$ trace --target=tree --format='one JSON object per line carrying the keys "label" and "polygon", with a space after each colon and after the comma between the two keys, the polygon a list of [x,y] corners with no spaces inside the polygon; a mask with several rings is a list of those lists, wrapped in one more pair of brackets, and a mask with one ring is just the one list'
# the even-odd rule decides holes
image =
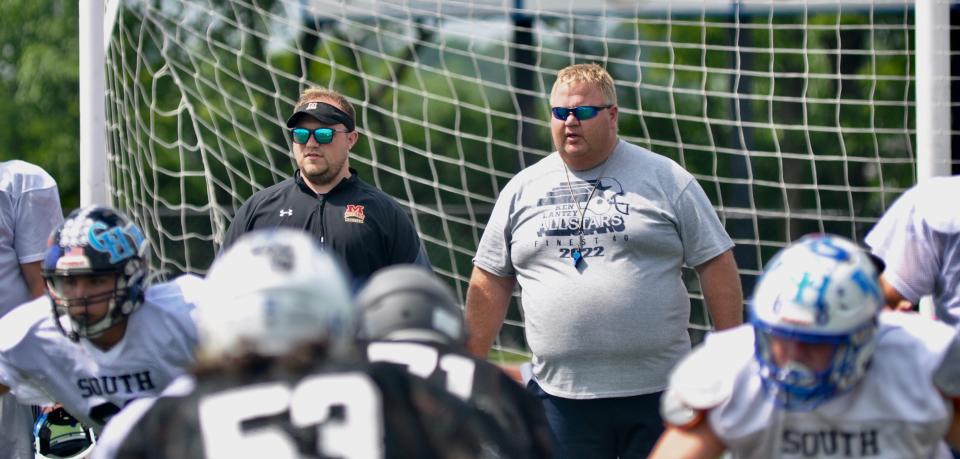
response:
{"label": "tree", "polygon": [[54,0],[4,0],[0,5],[0,97],[4,98],[0,106],[0,159],[23,159],[43,167],[58,181],[63,207],[69,210],[79,205],[79,119],[78,2]]}

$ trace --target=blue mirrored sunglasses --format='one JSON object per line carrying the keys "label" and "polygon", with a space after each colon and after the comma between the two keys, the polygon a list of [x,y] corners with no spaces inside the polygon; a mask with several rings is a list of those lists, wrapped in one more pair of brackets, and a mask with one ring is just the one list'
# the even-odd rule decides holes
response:
{"label": "blue mirrored sunglasses", "polygon": [[304,128],[295,128],[291,130],[292,141],[297,144],[306,144],[309,140],[310,136],[313,135],[314,139],[320,144],[326,144],[331,143],[336,132],[345,133],[350,132],[345,130],[338,130],[331,128],[324,127],[311,130]]}
{"label": "blue mirrored sunglasses", "polygon": [[612,107],[612,105],[607,105],[605,106],[580,106],[572,108],[560,107],[552,107],[551,110],[554,118],[561,121],[566,121],[572,111],[576,119],[581,121],[591,119],[597,116],[600,111]]}

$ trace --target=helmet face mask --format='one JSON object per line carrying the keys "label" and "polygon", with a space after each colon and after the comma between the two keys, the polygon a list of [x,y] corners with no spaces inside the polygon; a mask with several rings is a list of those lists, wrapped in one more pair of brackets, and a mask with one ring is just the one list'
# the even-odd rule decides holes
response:
{"label": "helmet face mask", "polygon": [[[93,206],[76,209],[51,235],[47,252],[42,264],[42,272],[47,284],[58,326],[72,339],[96,337],[124,320],[142,304],[144,292],[148,284],[148,245],[140,229],[121,213],[107,207]],[[99,285],[111,275],[115,280],[113,288],[106,291],[95,288],[93,294],[76,295],[73,286],[82,285],[89,287]],[[106,303],[106,312],[101,315],[94,311],[102,303]],[[69,315],[70,307],[74,308],[74,315]]]}
{"label": "helmet face mask", "polygon": [[[756,354],[765,391],[772,397],[777,405],[791,410],[809,410],[850,388],[862,377],[872,354],[876,324],[870,321],[859,331],[846,336],[787,336],[775,329],[764,329],[756,324]],[[821,356],[812,360],[822,365],[812,364],[810,359],[798,359],[783,355],[777,350],[785,341],[794,346],[817,349]]]}
{"label": "helmet face mask", "polygon": [[851,241],[836,236],[814,235],[803,238],[781,252],[769,263],[751,301],[750,321],[755,330],[755,355],[764,389],[777,405],[790,410],[808,410],[851,388],[864,376],[873,352],[877,318],[883,302],[875,268],[869,257]]}
{"label": "helmet face mask", "polygon": [[126,294],[126,289],[117,289],[117,276],[109,274],[103,275],[53,276],[48,282],[48,290],[55,303],[58,315],[69,317],[72,330],[80,336],[94,336],[112,325],[111,321],[103,320]]}

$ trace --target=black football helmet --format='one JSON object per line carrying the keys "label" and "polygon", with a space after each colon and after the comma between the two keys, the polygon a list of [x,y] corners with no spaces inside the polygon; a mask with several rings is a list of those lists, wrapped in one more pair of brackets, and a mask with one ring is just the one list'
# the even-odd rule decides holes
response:
{"label": "black football helmet", "polygon": [[366,340],[424,340],[462,346],[466,341],[466,333],[460,303],[450,288],[428,270],[420,266],[408,265],[395,265],[377,271],[358,294],[356,300],[360,315],[358,331],[358,338]]}
{"label": "black football helmet", "polygon": [[[59,227],[54,230],[49,239],[47,252],[42,264],[42,273],[46,281],[57,323],[68,337],[75,341],[82,337],[94,337],[124,320],[142,303],[148,282],[149,248],[141,230],[128,218],[114,209],[103,206],[89,206],[74,210]],[[64,295],[63,280],[73,276],[86,276],[116,273],[117,279],[115,288],[110,292],[92,297],[70,298]],[[109,300],[109,309],[104,317],[92,323],[77,320],[67,314],[67,307],[95,303]],[[71,330],[65,331],[60,319],[63,314],[70,318]]]}
{"label": "black football helmet", "polygon": [[91,453],[96,443],[96,435],[92,429],[84,425],[74,418],[61,407],[58,407],[49,412],[41,413],[35,421],[34,428],[34,438],[35,458],[40,459],[78,459],[86,457]]}

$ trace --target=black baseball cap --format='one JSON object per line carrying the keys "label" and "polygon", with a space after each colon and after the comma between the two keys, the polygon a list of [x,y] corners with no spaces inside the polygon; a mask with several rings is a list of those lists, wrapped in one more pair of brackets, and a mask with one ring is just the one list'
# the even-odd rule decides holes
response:
{"label": "black baseball cap", "polygon": [[286,123],[288,128],[292,128],[296,127],[297,121],[301,116],[309,116],[314,118],[321,122],[332,125],[344,123],[348,131],[353,131],[355,127],[353,118],[345,112],[334,106],[324,102],[313,101],[306,102],[296,107],[293,114],[289,117]]}

